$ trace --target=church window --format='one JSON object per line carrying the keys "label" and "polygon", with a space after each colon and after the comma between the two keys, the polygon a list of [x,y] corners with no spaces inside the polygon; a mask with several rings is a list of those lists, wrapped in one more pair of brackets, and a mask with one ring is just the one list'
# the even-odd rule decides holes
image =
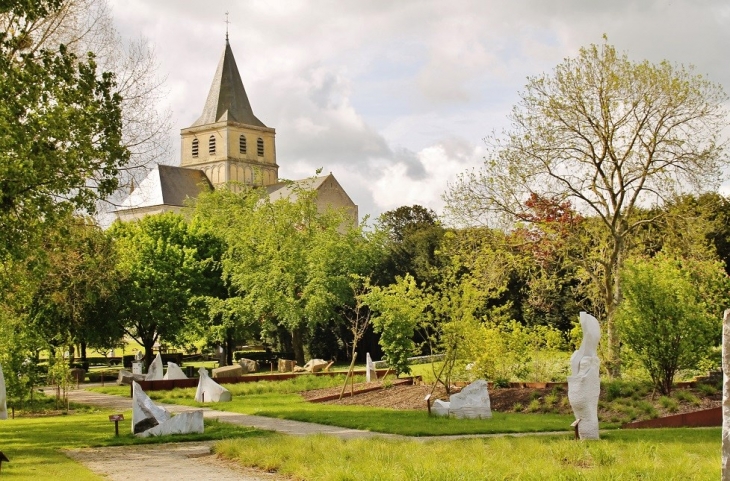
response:
{"label": "church window", "polygon": [[247,150],[246,138],[245,135],[240,135],[239,140],[239,150],[241,154],[246,154]]}
{"label": "church window", "polygon": [[214,155],[216,152],[216,143],[215,138],[212,134],[209,139],[209,153],[210,155]]}
{"label": "church window", "polygon": [[197,138],[192,140],[192,156],[193,158],[197,158],[198,156],[199,146],[199,142]]}
{"label": "church window", "polygon": [[264,156],[264,143],[262,139],[263,138],[258,138],[257,141],[257,155],[261,157],[262,156]]}

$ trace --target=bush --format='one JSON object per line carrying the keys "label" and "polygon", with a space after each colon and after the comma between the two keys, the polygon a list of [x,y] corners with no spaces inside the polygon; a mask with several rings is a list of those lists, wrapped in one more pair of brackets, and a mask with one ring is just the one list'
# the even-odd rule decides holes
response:
{"label": "bush", "polygon": [[627,262],[622,274],[624,298],[619,310],[617,319],[623,342],[636,354],[648,372],[654,384],[663,395],[670,395],[675,376],[679,370],[696,368],[699,362],[708,355],[716,340],[719,312],[712,312],[711,308],[725,304],[724,296],[728,289],[728,279],[721,265],[715,262],[674,259],[662,253],[649,260]]}

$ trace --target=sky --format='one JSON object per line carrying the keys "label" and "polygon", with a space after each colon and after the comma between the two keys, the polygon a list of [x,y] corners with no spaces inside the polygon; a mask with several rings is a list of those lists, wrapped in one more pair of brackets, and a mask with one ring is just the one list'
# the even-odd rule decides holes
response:
{"label": "sky", "polygon": [[439,0],[111,0],[116,27],[124,39],[144,38],[155,51],[167,83],[164,107],[172,112],[174,150],[168,164],[179,165],[179,130],[191,125],[201,113],[218,62],[224,50],[226,30],[255,116],[275,131],[280,178],[297,179],[313,176],[318,168],[332,172],[359,208],[360,215],[375,216],[400,206],[418,204],[442,213],[442,195],[460,174],[479,167],[486,152],[483,137],[509,127],[508,115],[530,77],[549,72],[565,58],[576,56],[581,46],[603,43],[603,37],[633,60],[693,65],[697,71],[730,92],[730,3],[725,0],[602,0]]}

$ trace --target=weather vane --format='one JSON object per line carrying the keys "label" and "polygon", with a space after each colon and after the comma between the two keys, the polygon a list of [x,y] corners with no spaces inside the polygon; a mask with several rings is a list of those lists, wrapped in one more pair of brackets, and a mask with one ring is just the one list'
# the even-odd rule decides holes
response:
{"label": "weather vane", "polygon": [[226,18],[225,22],[226,24],[226,41],[230,40],[229,39],[228,34],[228,26],[230,23],[228,18],[229,14],[229,12],[227,11],[225,12]]}

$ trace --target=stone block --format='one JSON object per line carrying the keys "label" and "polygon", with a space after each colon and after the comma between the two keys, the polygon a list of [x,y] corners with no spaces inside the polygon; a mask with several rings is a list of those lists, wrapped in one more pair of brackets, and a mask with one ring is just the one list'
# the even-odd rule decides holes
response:
{"label": "stone block", "polygon": [[250,359],[243,358],[238,361],[238,363],[243,369],[244,374],[258,372],[259,368],[258,362]]}
{"label": "stone block", "polygon": [[117,381],[117,385],[131,385],[133,381],[141,381],[145,380],[145,376],[141,374],[134,374],[131,372],[123,369],[119,371]]}
{"label": "stone block", "polygon": [[288,360],[280,359],[278,361],[278,371],[282,373],[288,372],[292,372],[294,369],[295,364],[296,366],[296,362],[292,360]]}
{"label": "stone block", "polygon": [[86,374],[86,370],[85,370],[81,368],[73,368],[69,370],[70,376],[70,377],[73,381],[78,382],[84,382]]}
{"label": "stone block", "polygon": [[212,370],[212,378],[231,377],[239,377],[243,375],[243,370],[242,365],[236,364],[231,366],[225,366],[217,368]]}

